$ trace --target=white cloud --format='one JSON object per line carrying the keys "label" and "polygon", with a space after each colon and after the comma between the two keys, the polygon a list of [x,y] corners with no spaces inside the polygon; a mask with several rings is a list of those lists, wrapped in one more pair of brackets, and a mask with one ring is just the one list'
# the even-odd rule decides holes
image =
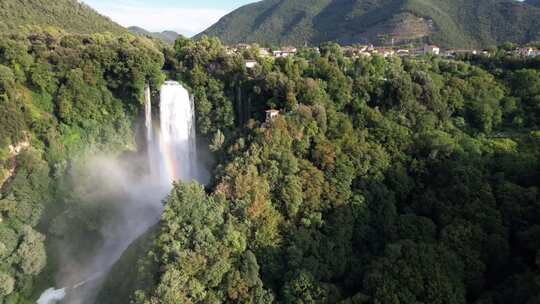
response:
{"label": "white cloud", "polygon": [[122,1],[114,1],[114,4],[96,4],[92,5],[98,12],[109,17],[116,22],[126,27],[131,26],[138,26],[150,31],[154,31],[173,30],[187,36],[192,36],[202,31],[216,22],[228,12],[224,10],[200,8],[188,8],[172,7],[170,8],[156,7],[134,6],[133,3],[122,3]]}

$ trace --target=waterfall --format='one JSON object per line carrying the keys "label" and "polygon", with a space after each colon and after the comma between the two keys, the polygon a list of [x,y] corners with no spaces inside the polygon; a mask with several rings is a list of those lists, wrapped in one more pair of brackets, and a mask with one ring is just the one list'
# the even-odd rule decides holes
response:
{"label": "waterfall", "polygon": [[151,93],[149,85],[145,86],[145,95],[144,93],[145,101],[144,105],[145,115],[145,122],[146,132],[147,130],[146,136],[148,143],[151,143],[153,139],[152,119],[151,98]]}
{"label": "waterfall", "polygon": [[145,90],[145,120],[148,158],[151,175],[158,182],[170,186],[173,181],[190,181],[197,178],[197,160],[195,135],[195,126],[194,105],[193,100],[186,89],[176,81],[166,81],[160,91],[160,113],[159,117],[160,123],[157,129],[153,124],[151,96],[149,86]]}
{"label": "waterfall", "polygon": [[146,85],[144,95],[144,105],[147,146],[149,175],[139,176],[121,166],[113,159],[99,159],[94,163],[88,163],[98,180],[118,191],[113,197],[121,202],[122,210],[115,215],[115,220],[106,227],[102,227],[104,239],[101,249],[88,261],[70,261],[75,267],[60,279],[58,284],[65,287],[57,289],[49,288],[43,292],[37,304],[50,304],[60,302],[72,304],[82,304],[93,303],[107,274],[131,243],[157,223],[163,210],[162,199],[171,191],[173,181],[189,181],[200,178],[197,162],[194,103],[187,90],[177,81],[168,81],[161,87],[160,98],[159,126],[153,123],[152,106],[150,88]]}
{"label": "waterfall", "polygon": [[162,181],[170,184],[173,181],[190,181],[197,178],[197,161],[195,135],[194,103],[187,90],[175,81],[168,81],[161,87],[160,100],[160,123],[159,142],[160,164],[159,170]]}
{"label": "waterfall", "polygon": [[148,84],[145,88],[145,92],[144,96],[145,100],[144,106],[145,116],[146,138],[146,148],[148,156],[148,166],[150,174],[153,180],[159,179],[159,148],[154,142],[154,130],[152,114],[152,106],[150,86],[149,88]]}

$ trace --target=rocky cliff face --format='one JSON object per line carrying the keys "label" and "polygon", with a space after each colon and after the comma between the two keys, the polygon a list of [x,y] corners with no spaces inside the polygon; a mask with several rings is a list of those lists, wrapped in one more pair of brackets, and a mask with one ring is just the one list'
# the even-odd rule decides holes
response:
{"label": "rocky cliff face", "polygon": [[4,185],[14,174],[16,170],[17,156],[23,151],[30,147],[30,143],[27,139],[14,145],[8,146],[8,154],[7,158],[4,162],[4,167],[0,169],[0,189],[2,189]]}

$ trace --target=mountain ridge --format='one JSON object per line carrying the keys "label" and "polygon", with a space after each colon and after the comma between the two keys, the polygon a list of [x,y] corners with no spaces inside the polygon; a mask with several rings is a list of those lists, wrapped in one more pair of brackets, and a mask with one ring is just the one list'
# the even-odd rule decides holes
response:
{"label": "mountain ridge", "polygon": [[133,34],[147,36],[152,38],[159,39],[169,44],[174,44],[175,40],[183,36],[178,33],[174,31],[166,30],[168,31],[156,32],[151,32],[145,29],[138,26],[130,26],[127,30]]}
{"label": "mountain ridge", "polygon": [[72,0],[58,0],[54,1],[44,0],[2,0],[0,3],[0,31],[7,33],[17,32],[24,28],[31,26],[47,27],[50,26],[60,28],[68,32],[79,34],[89,34],[101,32],[122,33],[127,33],[126,29],[114,22],[109,18],[102,15],[84,3]]}
{"label": "mountain ridge", "polygon": [[243,42],[254,42],[266,44],[290,44],[294,45],[317,44],[328,41],[334,41],[342,44],[365,43],[383,44],[416,42],[427,43],[435,43],[449,47],[474,47],[500,44],[507,41],[522,43],[540,40],[540,8],[532,5],[530,0],[523,2],[512,0],[458,0],[450,3],[442,0],[264,0],[241,7],[225,16],[209,28],[195,37],[205,35],[218,37],[228,44]]}

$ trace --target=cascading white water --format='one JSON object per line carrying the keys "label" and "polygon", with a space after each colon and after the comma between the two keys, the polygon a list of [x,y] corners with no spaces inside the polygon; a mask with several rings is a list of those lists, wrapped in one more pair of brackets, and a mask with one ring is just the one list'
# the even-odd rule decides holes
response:
{"label": "cascading white water", "polygon": [[160,161],[158,156],[159,154],[159,146],[155,144],[154,139],[154,130],[152,114],[152,106],[150,86],[145,86],[145,117],[146,137],[146,141],[148,157],[148,165],[151,177],[155,181],[159,176],[159,165]]}
{"label": "cascading white water", "polygon": [[166,81],[160,91],[160,113],[159,117],[160,123],[157,129],[153,124],[151,95],[148,86],[145,92],[145,118],[147,149],[149,164],[151,175],[155,182],[161,183],[164,187],[170,187],[173,181],[190,181],[198,178],[194,105],[193,100],[186,89],[179,83],[175,81]]}
{"label": "cascading white water", "polygon": [[[120,189],[124,194],[126,208],[108,228],[104,229],[109,232],[101,250],[91,261],[85,261],[84,271],[73,274],[67,279],[61,280],[60,284],[68,287],[57,289],[51,288],[44,291],[37,303],[42,304],[51,304],[63,300],[67,303],[82,304],[93,303],[95,293],[107,273],[129,245],[158,221],[163,207],[160,200],[171,190],[173,181],[190,181],[199,178],[196,149],[194,104],[186,89],[176,81],[168,81],[161,87],[160,100],[160,122],[159,127],[154,126],[152,119],[152,108],[150,88],[145,87],[145,121],[148,158],[149,175],[132,180],[128,173],[120,169],[112,171],[119,175],[114,183],[116,188]],[[108,169],[116,164],[110,164],[103,166]],[[107,170],[96,170],[108,175]],[[99,165],[104,165],[104,161],[99,161]]]}
{"label": "cascading white water", "polygon": [[146,137],[148,142],[152,142],[153,138],[152,118],[151,99],[151,93],[150,88],[149,86],[145,86],[145,91],[144,95],[145,103],[144,105],[145,109],[145,125],[147,133],[146,132]]}
{"label": "cascading white water", "polygon": [[160,176],[163,181],[170,184],[173,181],[190,181],[197,178],[197,157],[196,153],[194,107],[192,99],[187,90],[176,81],[168,81],[161,87],[160,102],[160,131],[159,140],[160,162]]}

